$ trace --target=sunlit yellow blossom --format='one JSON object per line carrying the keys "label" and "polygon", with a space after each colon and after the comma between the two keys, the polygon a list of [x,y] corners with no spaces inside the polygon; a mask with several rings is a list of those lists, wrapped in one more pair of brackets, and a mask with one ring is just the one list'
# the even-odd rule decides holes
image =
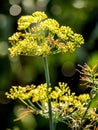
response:
{"label": "sunlit yellow blossom", "polygon": [[47,15],[43,12],[37,11],[32,14],[34,21],[34,23],[41,22],[41,21],[46,19],[47,17]]}
{"label": "sunlit yellow blossom", "polygon": [[84,108],[83,107],[82,103],[78,100],[74,100],[73,103],[74,104],[76,108],[80,109]]}
{"label": "sunlit yellow blossom", "polygon": [[24,87],[18,86],[12,86],[12,87],[9,92],[10,93],[7,92],[5,93],[7,97],[7,98],[14,99],[18,98],[21,99],[27,99],[31,97],[33,92],[33,90],[35,87],[35,85],[31,85],[31,86],[28,85]]}
{"label": "sunlit yellow blossom", "polygon": [[48,97],[47,96],[47,84],[40,84],[42,85],[38,85],[34,90],[32,96],[32,102],[43,101],[41,102],[46,102]]}
{"label": "sunlit yellow blossom", "polygon": [[68,109],[67,112],[72,113],[74,111],[74,107],[73,109],[72,107]]}
{"label": "sunlit yellow blossom", "polygon": [[28,28],[31,24],[39,22],[42,20],[47,18],[47,15],[43,12],[36,12],[31,15],[21,16],[18,21],[18,30],[24,30]]}
{"label": "sunlit yellow blossom", "polygon": [[58,94],[56,91],[52,91],[51,96],[52,99],[57,99],[59,95]]}
{"label": "sunlit yellow blossom", "polygon": [[91,120],[89,121],[96,120],[94,121],[98,120],[98,113],[94,110],[96,109],[92,109],[92,108],[88,110],[88,118]]}
{"label": "sunlit yellow blossom", "polygon": [[82,35],[74,33],[70,27],[62,26],[60,27],[58,22],[54,19],[48,18],[46,14],[44,12],[37,11],[32,14],[33,15],[21,16],[18,21],[18,30],[21,32],[17,32],[10,37],[9,38],[9,42],[11,42],[12,46],[13,47],[9,48],[10,54],[12,57],[20,55],[35,56],[45,56],[58,53],[60,52],[67,53],[65,52],[72,53],[77,47],[81,47],[79,46],[84,43],[84,39],[83,39]]}
{"label": "sunlit yellow blossom", "polygon": [[63,40],[65,40],[65,41],[72,37],[74,33],[70,27],[68,26],[61,26],[59,30],[57,35]]}
{"label": "sunlit yellow blossom", "polygon": [[[58,33],[59,28],[59,24],[56,20],[48,18],[48,19],[42,22],[41,21],[40,27],[50,31],[50,32],[54,33]],[[45,31],[45,30],[44,29],[44,31]]]}
{"label": "sunlit yellow blossom", "polygon": [[33,17],[29,15],[30,16],[26,15],[28,16],[21,16],[18,20],[18,30],[24,30],[30,26],[33,21]]}
{"label": "sunlit yellow blossom", "polygon": [[6,91],[7,98],[15,99],[18,98],[23,98],[23,94],[25,93],[26,95],[26,88],[25,87],[17,86],[19,87],[13,86],[10,90],[10,92],[8,94]]}
{"label": "sunlit yellow blossom", "polygon": [[15,43],[20,39],[21,41],[20,36],[21,38],[22,34],[21,32],[17,32],[15,33],[10,37],[8,39],[11,43]]}
{"label": "sunlit yellow blossom", "polygon": [[82,94],[78,96],[78,99],[83,103],[84,102],[88,102],[86,101],[90,100],[90,95],[88,94]]}
{"label": "sunlit yellow blossom", "polygon": [[71,93],[70,89],[67,84],[67,83],[62,82],[64,83],[59,82],[59,86],[62,92],[62,96],[64,94],[70,95]]}

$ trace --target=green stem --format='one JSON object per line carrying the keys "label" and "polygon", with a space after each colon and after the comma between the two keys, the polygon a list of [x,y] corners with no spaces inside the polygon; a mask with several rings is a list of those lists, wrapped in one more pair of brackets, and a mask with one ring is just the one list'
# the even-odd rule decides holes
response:
{"label": "green stem", "polygon": [[[19,98],[21,102],[27,106],[28,108],[31,108],[32,110],[35,111],[35,112],[38,111],[39,112],[39,109],[36,108],[30,101],[30,100],[27,100],[28,101],[28,103],[25,101],[23,99]],[[30,103],[28,104],[28,103]]]}
{"label": "green stem", "polygon": [[82,120],[83,121],[88,111],[93,100],[92,96],[91,94],[91,98],[85,111],[81,119],[80,129],[81,128],[83,124]]}
{"label": "green stem", "polygon": [[[47,57],[44,57],[44,69],[45,69],[45,78],[46,78],[46,83],[47,83],[47,94],[48,94],[48,88],[51,87],[51,83],[50,83],[50,75],[49,75],[48,61],[47,61]],[[53,125],[52,106],[51,106],[51,99],[48,97],[48,109],[49,109],[49,127],[50,127],[50,130],[54,130],[54,125]],[[48,96],[48,95],[47,95]]]}
{"label": "green stem", "polygon": [[90,100],[90,101],[85,111],[85,112],[82,117],[81,122],[82,122],[86,115],[90,106],[92,102],[92,100]]}
{"label": "green stem", "polygon": [[92,78],[93,80],[92,85],[93,83],[92,87],[90,100],[86,109],[81,119],[80,129],[82,127],[83,123],[84,122],[82,122],[86,115],[88,111],[93,100],[96,94],[96,90],[93,89],[96,88],[95,85],[94,80],[95,82],[94,76],[93,74]]}
{"label": "green stem", "polygon": [[34,106],[33,104],[30,100],[29,98],[27,101],[30,105],[35,111],[39,112],[39,110],[36,106],[35,108],[35,104]]}

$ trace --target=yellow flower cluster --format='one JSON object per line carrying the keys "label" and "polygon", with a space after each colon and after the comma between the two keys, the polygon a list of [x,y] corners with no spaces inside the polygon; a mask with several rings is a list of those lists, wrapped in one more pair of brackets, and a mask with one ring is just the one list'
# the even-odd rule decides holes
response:
{"label": "yellow flower cluster", "polygon": [[[87,106],[89,101],[90,101],[90,95],[88,94],[82,94],[78,96],[75,95],[75,93],[71,93],[70,88],[66,85],[68,84],[62,83],[60,82],[58,86],[55,86],[53,90],[50,88],[47,89],[47,84],[42,84],[37,86],[32,84],[33,85],[28,85],[24,87],[18,86],[13,86],[8,93],[7,91],[6,94],[7,98],[14,99],[18,98],[19,99],[23,101],[24,99],[25,104],[29,103],[27,101],[28,99],[31,100],[32,104],[31,107],[34,107],[35,110],[35,108],[34,104],[36,104],[38,105],[38,109],[37,107],[36,112],[47,118],[48,116],[48,98],[52,99],[51,100],[53,116],[55,122],[67,120],[73,119],[70,121],[76,120],[78,125],[82,117],[84,112],[85,112]],[[94,109],[92,107],[88,112],[85,118],[92,120],[98,119],[97,118],[96,113]],[[69,117],[70,114],[70,119]]]}
{"label": "yellow flower cluster", "polygon": [[32,14],[33,15],[21,16],[18,21],[18,30],[19,32],[14,33],[10,38],[9,36],[9,41],[12,45],[11,49],[10,47],[9,49],[11,57],[20,55],[35,56],[44,56],[53,54],[61,52],[73,52],[78,46],[79,48],[81,44],[84,44],[84,40],[82,36],[82,35],[74,33],[70,27],[62,26],[60,27],[59,23],[56,20],[49,18],[48,17],[44,12],[37,11]]}
{"label": "yellow flower cluster", "polygon": [[5,95],[8,97],[6,98],[14,99],[18,98],[23,100],[28,99],[32,96],[33,90],[35,87],[35,85],[31,85],[31,86],[28,85],[24,87],[18,86],[12,86],[12,87],[9,92],[10,93],[6,92]]}
{"label": "yellow flower cluster", "polygon": [[31,14],[33,15],[22,16],[19,18],[18,23],[18,30],[24,30],[28,28],[32,23],[36,23],[40,22],[48,17],[47,16],[44,12],[37,12],[35,13]]}

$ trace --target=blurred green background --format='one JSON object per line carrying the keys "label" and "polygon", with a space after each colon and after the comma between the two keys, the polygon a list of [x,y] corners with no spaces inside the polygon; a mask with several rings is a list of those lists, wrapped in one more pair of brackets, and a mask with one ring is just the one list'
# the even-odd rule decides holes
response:
{"label": "blurred green background", "polygon": [[[48,130],[48,121],[39,116],[34,116],[30,114],[25,118],[20,121],[14,122],[13,120],[21,114],[21,113],[26,111],[24,106],[18,101],[10,101],[5,98],[4,92],[9,90],[12,85],[24,85],[33,83],[37,85],[45,82],[43,65],[43,61],[41,57],[26,57],[22,56],[13,58],[10,58],[9,55],[8,48],[10,45],[8,41],[8,37],[12,35],[17,29],[17,22],[18,18],[22,15],[31,14],[35,11],[44,11],[50,17],[55,19],[62,25],[66,25],[71,27],[74,31],[74,32],[82,34],[85,40],[85,44],[80,48],[76,50],[73,54],[59,54],[52,56],[48,56],[51,81],[53,85],[57,85],[57,82],[62,81],[68,83],[72,91],[74,91],[78,94],[84,92],[79,86],[79,73],[75,69],[79,69],[78,64],[84,65],[86,63],[92,65],[98,62],[98,48],[97,44],[98,40],[98,0],[1,0],[0,3],[0,130],[39,130],[43,129]],[[56,130],[63,130],[67,127],[63,124],[59,123]]]}

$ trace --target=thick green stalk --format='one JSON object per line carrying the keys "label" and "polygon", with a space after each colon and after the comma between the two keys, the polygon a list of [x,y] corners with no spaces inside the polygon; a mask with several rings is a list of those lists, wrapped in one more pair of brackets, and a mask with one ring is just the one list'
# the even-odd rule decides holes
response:
{"label": "thick green stalk", "polygon": [[[50,86],[51,88],[50,78],[48,64],[47,57],[44,57],[44,63],[45,75],[47,86],[47,91]],[[52,111],[51,100],[52,99],[48,98],[48,102],[49,116],[49,124],[50,130],[54,130],[53,120]],[[48,90],[47,92],[47,97],[48,95]]]}

